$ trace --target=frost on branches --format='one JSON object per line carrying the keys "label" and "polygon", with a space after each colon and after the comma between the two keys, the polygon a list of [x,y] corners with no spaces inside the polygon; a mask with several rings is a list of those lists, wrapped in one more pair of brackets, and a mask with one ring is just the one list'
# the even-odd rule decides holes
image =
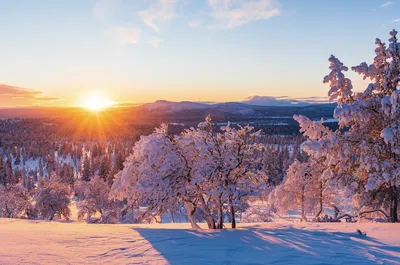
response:
{"label": "frost on branches", "polygon": [[39,181],[35,196],[34,197],[35,204],[35,208],[39,217],[43,219],[53,220],[55,218],[63,218],[68,220],[70,216],[70,211],[69,207],[70,203],[70,189],[68,184],[62,183],[59,177],[54,175],[49,179],[42,179]]}
{"label": "frost on branches", "polygon": [[120,203],[116,201],[112,201],[108,199],[110,190],[109,186],[100,176],[96,176],[89,181],[85,183],[83,192],[81,200],[77,203],[78,213],[78,219],[81,220],[85,219],[89,223],[117,223],[120,207]]}
{"label": "frost on branches", "polygon": [[317,161],[310,159],[310,161],[301,163],[297,160],[292,163],[287,171],[286,176],[281,184],[276,187],[269,195],[269,203],[279,212],[285,213],[288,210],[296,211],[300,208],[301,217],[301,221],[307,221],[307,214],[314,214],[314,220],[318,219],[322,213],[324,205],[330,205],[333,200],[332,192],[324,192],[325,187],[324,184],[323,179],[320,178],[322,170],[320,161]]}
{"label": "frost on branches", "polygon": [[5,218],[32,218],[32,208],[30,200],[31,200],[29,193],[20,185],[10,185],[6,187],[0,185],[0,217]]}
{"label": "frost on branches", "polygon": [[205,220],[210,228],[223,228],[224,213],[229,213],[229,219],[235,228],[235,211],[242,211],[247,207],[246,198],[255,193],[266,183],[266,176],[261,171],[263,146],[255,143],[255,139],[259,133],[249,126],[233,128],[229,125],[220,129],[222,133],[213,133],[210,116],[205,121],[199,124],[197,128],[191,128],[176,136],[169,135],[167,125],[162,125],[152,135],[142,137],[134,146],[132,155],[127,158],[122,171],[117,174],[112,189],[113,198],[122,199],[126,198],[130,204],[137,208],[144,206],[148,215],[158,215],[176,212],[183,206],[193,227],[198,228],[196,220]]}
{"label": "frost on branches", "polygon": [[353,195],[353,205],[358,208],[360,217],[371,213],[384,215],[391,222],[398,222],[400,172],[400,93],[399,89],[400,67],[400,46],[396,36],[398,31],[392,30],[390,35],[388,48],[380,39],[376,39],[375,57],[372,64],[363,63],[350,69],[372,81],[363,92],[353,92],[350,80],[342,73],[348,70],[334,55],[329,58],[331,71],[324,79],[324,83],[329,83],[330,87],[329,95],[331,101],[337,100],[337,107],[334,112],[334,117],[338,119],[339,127],[338,131],[331,131],[320,122],[312,121],[303,116],[293,116],[300,123],[301,131],[308,139],[301,147],[315,159],[323,159],[323,170],[322,175],[326,180],[327,188],[334,187],[343,191],[345,196]]}

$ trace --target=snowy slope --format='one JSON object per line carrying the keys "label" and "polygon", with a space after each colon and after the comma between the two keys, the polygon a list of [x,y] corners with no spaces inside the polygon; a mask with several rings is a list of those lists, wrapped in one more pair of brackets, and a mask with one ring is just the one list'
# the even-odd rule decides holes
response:
{"label": "snowy slope", "polygon": [[[91,225],[77,222],[69,223],[0,219],[0,264],[400,264],[400,224],[378,224],[374,223],[356,224],[335,223],[331,224],[268,223],[243,226],[236,230],[208,231],[197,231],[188,229],[188,224],[141,225]],[[367,236],[357,235],[356,228],[367,232]]]}

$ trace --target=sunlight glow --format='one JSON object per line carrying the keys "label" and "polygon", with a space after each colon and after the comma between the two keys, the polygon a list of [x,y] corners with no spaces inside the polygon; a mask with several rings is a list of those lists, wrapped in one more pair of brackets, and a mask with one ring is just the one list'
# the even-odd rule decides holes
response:
{"label": "sunlight glow", "polygon": [[114,105],[114,102],[110,100],[105,99],[102,97],[97,95],[88,96],[88,97],[83,107],[91,111],[99,111],[111,106]]}

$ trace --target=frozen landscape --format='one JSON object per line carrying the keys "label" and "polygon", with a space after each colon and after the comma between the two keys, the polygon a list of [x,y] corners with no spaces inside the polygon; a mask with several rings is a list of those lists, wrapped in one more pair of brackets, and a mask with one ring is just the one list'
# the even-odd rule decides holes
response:
{"label": "frozen landscape", "polygon": [[272,264],[315,265],[400,264],[400,34],[395,28],[400,22],[400,1],[375,0],[370,1],[249,0],[109,0],[31,1],[0,0],[0,265],[29,264],[92,264],[251,265]]}
{"label": "frozen landscape", "polygon": [[[113,225],[96,225],[77,222],[68,223],[11,219],[0,219],[0,265],[15,264],[173,264],[322,264],[400,264],[400,228],[399,224],[361,223],[318,223],[266,223],[242,224],[235,230],[228,229],[220,231],[214,230],[192,230],[189,224]],[[366,236],[358,234],[357,229],[367,234]]]}

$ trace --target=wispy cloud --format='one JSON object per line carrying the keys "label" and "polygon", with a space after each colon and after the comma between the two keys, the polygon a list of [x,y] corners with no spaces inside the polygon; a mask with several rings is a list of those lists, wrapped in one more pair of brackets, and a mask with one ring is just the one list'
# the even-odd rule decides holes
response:
{"label": "wispy cloud", "polygon": [[228,29],[238,27],[256,20],[265,20],[280,14],[280,0],[208,0],[209,5],[212,10],[211,16],[215,19],[215,23],[209,27],[212,29]]}
{"label": "wispy cloud", "polygon": [[400,18],[395,18],[397,19],[393,19],[392,22],[395,23],[400,22]]}
{"label": "wispy cloud", "polygon": [[106,31],[106,35],[117,43],[121,45],[137,44],[140,41],[141,31],[140,29],[134,26],[120,26],[122,27],[117,27],[111,28]]}
{"label": "wispy cloud", "polygon": [[385,3],[380,6],[381,8],[389,6],[394,3],[391,1],[389,1]]}
{"label": "wispy cloud", "polygon": [[204,22],[201,20],[192,20],[188,22],[188,26],[191,28],[198,29],[196,28],[201,28],[203,26]]}
{"label": "wispy cloud", "polygon": [[100,0],[96,2],[95,3],[93,7],[93,14],[96,19],[101,20],[107,19],[109,17],[116,11],[120,3],[120,1],[118,0]]}
{"label": "wispy cloud", "polygon": [[165,22],[170,20],[176,17],[177,0],[154,0],[146,10],[141,11],[138,13],[141,19],[146,25],[154,30],[154,31],[159,32],[160,28],[158,24],[160,22]]}
{"label": "wispy cloud", "polygon": [[163,41],[157,37],[153,37],[150,41],[150,44],[155,48],[159,48],[159,47],[162,43]]}
{"label": "wispy cloud", "polygon": [[34,90],[17,87],[4,84],[0,84],[0,107],[9,106],[14,106],[18,105],[22,106],[26,106],[43,103],[44,102],[48,102],[60,100],[62,98],[56,97],[52,97],[44,95],[41,91]]}

